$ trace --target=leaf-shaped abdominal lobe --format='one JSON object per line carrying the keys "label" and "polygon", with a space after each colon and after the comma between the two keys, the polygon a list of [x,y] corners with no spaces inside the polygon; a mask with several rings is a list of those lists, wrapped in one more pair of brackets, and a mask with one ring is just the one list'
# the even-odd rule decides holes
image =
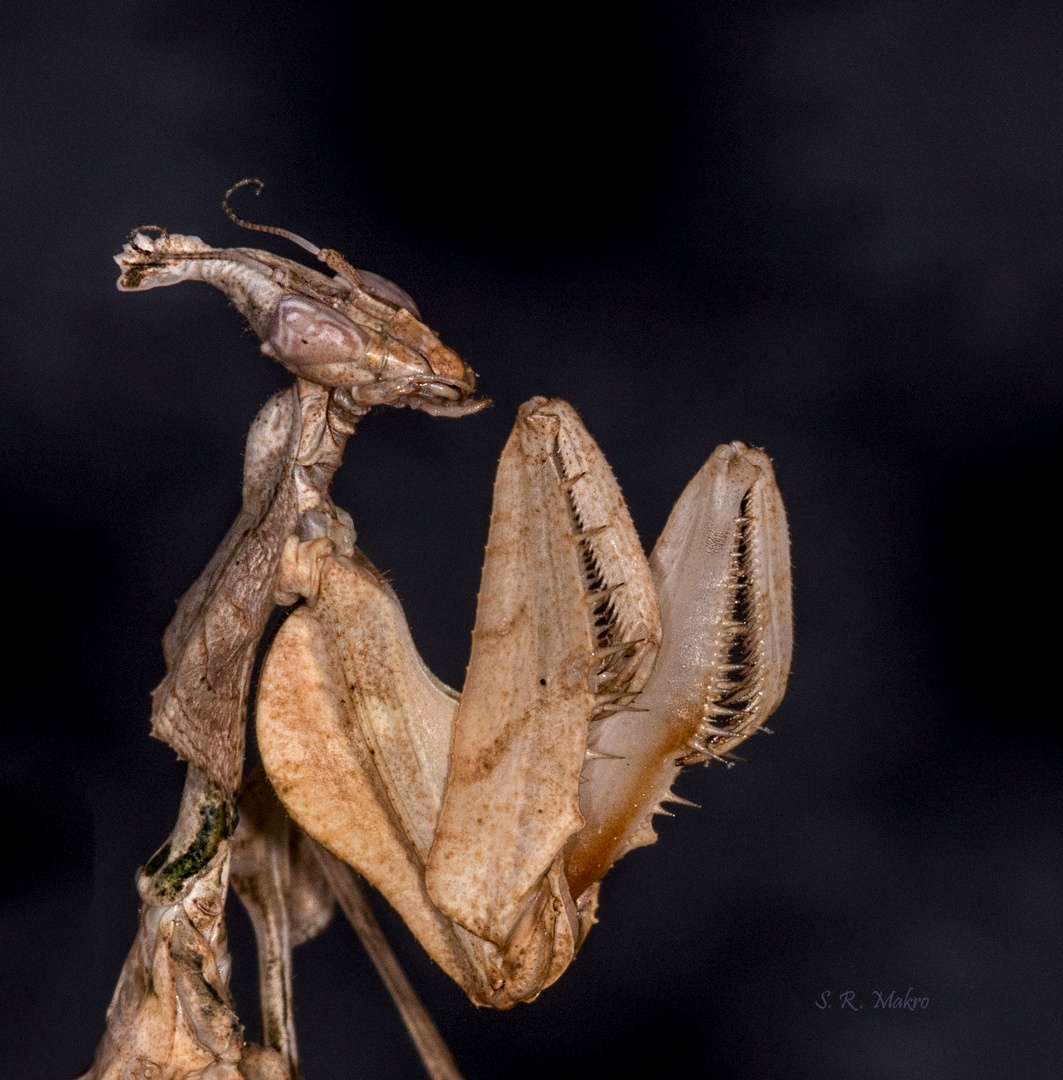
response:
{"label": "leaf-shaped abdominal lobe", "polygon": [[791,592],[788,531],[783,507],[768,455],[737,442],[718,447],[680,497],[649,562],[660,602],[663,631],[657,663],[635,707],[594,723],[589,746],[601,756],[587,762],[580,805],[587,824],[566,848],[566,875],[574,897],[600,878],[614,861],[633,848],[656,840],[650,819],[668,797],[681,765],[718,758],[756,731],[781,701],[791,664]]}

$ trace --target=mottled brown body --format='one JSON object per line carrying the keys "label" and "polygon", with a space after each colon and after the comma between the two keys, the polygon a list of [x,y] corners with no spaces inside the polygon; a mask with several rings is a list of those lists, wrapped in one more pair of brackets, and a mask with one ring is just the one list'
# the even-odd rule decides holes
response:
{"label": "mottled brown body", "polygon": [[[337,901],[364,940],[435,1080],[459,1080],[458,1071],[377,928],[351,867],[383,893],[429,952],[476,1003],[503,1009],[534,998],[566,969],[595,921],[600,879],[618,857],[655,839],[652,823],[683,765],[720,758],[759,728],[782,698],[790,663],[790,578],[785,514],[767,455],[734,442],[717,449],[683,494],[647,560],[610,467],[570,405],[540,397],[524,404],[501,456],[467,678],[461,695],[436,680],[417,653],[400,605],[382,576],[356,548],[351,518],[328,497],[328,485],[358,420],[376,403],[459,417],[482,409],[472,370],[423,323],[413,301],[398,287],[278,229],[302,245],[333,271],[333,277],[259,249],[213,249],[195,237],[135,233],[119,257],[123,291],[201,279],[224,290],[260,338],[262,350],[297,376],[296,386],[267,402],[248,435],[242,511],[207,568],[182,600],[163,641],[168,671],[153,700],[152,731],[190,762],[185,795],[172,837],[141,870],[142,915],[89,1080],[297,1080],[298,1068],[291,999],[290,949],[323,929]],[[246,1044],[229,996],[223,910],[230,875],[256,929],[265,1045]],[[250,673],[269,614],[275,605],[293,606],[262,663],[256,726],[265,770],[245,782],[234,834]]]}

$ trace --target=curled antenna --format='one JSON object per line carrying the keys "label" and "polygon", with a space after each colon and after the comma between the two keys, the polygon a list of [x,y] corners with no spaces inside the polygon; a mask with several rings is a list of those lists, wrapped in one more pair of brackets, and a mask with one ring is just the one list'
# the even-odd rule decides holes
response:
{"label": "curled antenna", "polygon": [[126,241],[133,249],[145,253],[150,253],[136,243],[136,238],[139,233],[157,232],[159,235],[159,239],[164,239],[169,235],[168,231],[165,227],[154,225],[142,225],[133,229],[127,236]]}
{"label": "curled antenna", "polygon": [[265,225],[251,222],[237,215],[230,207],[229,200],[235,191],[249,185],[255,185],[255,195],[260,194],[265,184],[258,178],[245,178],[231,186],[224,195],[222,205],[225,212],[232,221],[239,226],[247,229],[280,236],[297,244],[315,256],[321,257],[321,249],[293,232],[279,227]]}

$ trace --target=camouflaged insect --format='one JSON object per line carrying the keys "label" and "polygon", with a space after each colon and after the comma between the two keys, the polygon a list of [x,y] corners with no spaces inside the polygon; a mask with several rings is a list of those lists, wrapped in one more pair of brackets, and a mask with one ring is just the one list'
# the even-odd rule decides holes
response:
{"label": "camouflaged insect", "polygon": [[[254,248],[221,249],[158,229],[135,232],[119,257],[122,290],[138,291],[188,280],[205,281],[225,291],[260,339],[262,350],[297,376],[296,386],[267,403],[248,435],[243,511],[202,576],[182,600],[164,641],[168,672],[154,697],[153,730],[191,763],[181,815],[169,843],[141,870],[142,925],[108,1015],[108,1031],[86,1080],[293,1080],[298,1066],[291,1012],[290,949],[325,926],[336,898],[360,928],[435,1078],[459,1073],[363,912],[352,868],[385,895],[431,955],[477,1004],[503,1008],[532,999],[564,971],[594,923],[601,877],[620,856],[655,839],[652,823],[682,766],[722,758],[761,727],[783,697],[792,652],[789,547],[785,514],[768,456],[737,441],[718,447],[682,494],[648,559],[609,466],[572,406],[536,397],[522,406],[500,461],[468,672],[461,694],[436,680],[417,653],[400,605],[384,578],[357,549],[351,520],[327,495],[348,437],[371,405],[409,406],[437,415],[465,416],[483,407],[471,368],[436,338],[402,289],[282,230],[251,226],[294,238],[328,266],[332,276]],[[229,874],[252,916],[259,944],[264,1046],[246,1044],[230,1001],[222,912]],[[243,719],[255,653],[273,605],[296,605],[277,632],[262,666],[255,723],[265,772],[244,787],[241,828],[230,836],[243,760]]]}

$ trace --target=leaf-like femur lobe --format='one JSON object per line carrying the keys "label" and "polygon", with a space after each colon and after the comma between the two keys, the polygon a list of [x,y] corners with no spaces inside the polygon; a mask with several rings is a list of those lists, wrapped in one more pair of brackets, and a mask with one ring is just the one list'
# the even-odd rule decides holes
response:
{"label": "leaf-like femur lobe", "polygon": [[321,591],[314,606],[299,608],[282,624],[262,668],[256,717],[257,733],[264,766],[279,797],[294,819],[314,838],[355,869],[387,897],[434,959],[478,1001],[488,999],[492,990],[449,923],[430,900],[424,887],[424,864],[441,802],[456,696],[428,674],[413,645],[400,605],[380,576],[357,553],[354,560],[331,556],[322,568]]}

